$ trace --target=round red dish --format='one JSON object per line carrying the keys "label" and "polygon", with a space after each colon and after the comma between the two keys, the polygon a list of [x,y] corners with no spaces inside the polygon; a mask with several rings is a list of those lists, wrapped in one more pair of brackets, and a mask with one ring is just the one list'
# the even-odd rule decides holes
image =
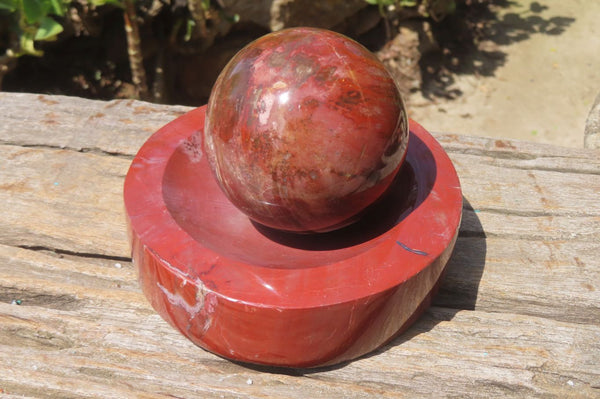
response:
{"label": "round red dish", "polygon": [[125,181],[124,196],[133,256],[143,291],[158,313],[197,345],[222,356],[243,362],[290,367],[312,367],[333,364],[352,359],[376,349],[409,326],[428,305],[455,243],[462,213],[462,198],[459,181],[451,161],[435,139],[414,121],[410,122],[409,147],[404,165],[386,196],[366,211],[358,223],[329,233],[302,235],[277,231],[254,223],[227,200],[212,176],[200,142],[206,107],[200,107],[166,125],[145,142],[133,161]]}

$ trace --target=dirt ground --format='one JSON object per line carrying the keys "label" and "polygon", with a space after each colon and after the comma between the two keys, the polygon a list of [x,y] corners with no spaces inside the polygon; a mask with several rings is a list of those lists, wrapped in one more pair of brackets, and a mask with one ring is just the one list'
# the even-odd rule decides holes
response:
{"label": "dirt ground", "polygon": [[600,0],[544,0],[539,2],[513,1],[495,7],[498,17],[492,25],[488,40],[480,45],[478,50],[469,55],[469,62],[479,67],[475,74],[471,68],[454,76],[445,89],[453,98],[426,98],[421,91],[411,95],[409,115],[431,131],[506,138],[548,143],[572,147],[582,147],[585,121],[595,98],[600,91],[600,28],[597,23],[597,17],[600,13]]}

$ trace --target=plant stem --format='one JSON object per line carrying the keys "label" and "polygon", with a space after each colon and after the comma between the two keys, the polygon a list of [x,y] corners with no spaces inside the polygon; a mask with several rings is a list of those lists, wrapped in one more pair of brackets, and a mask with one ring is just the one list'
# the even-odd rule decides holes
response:
{"label": "plant stem", "polygon": [[197,28],[200,34],[200,36],[204,38],[208,36],[206,24],[206,20],[201,0],[188,0],[188,8],[193,19],[196,23]]}
{"label": "plant stem", "polygon": [[152,88],[152,96],[153,102],[158,103],[166,103],[167,99],[166,98],[167,90],[165,72],[165,55],[166,51],[165,46],[163,42],[161,42],[158,49],[158,53],[156,59],[156,65],[154,71],[155,72],[153,85]]}
{"label": "plant stem", "polygon": [[141,41],[139,31],[139,27],[137,21],[137,17],[135,9],[134,0],[124,0],[124,4],[125,8],[124,13],[124,22],[126,34],[129,60],[132,77],[132,81],[136,89],[138,97],[143,100],[149,100],[150,97],[147,82],[146,75],[143,63],[143,58],[141,50]]}

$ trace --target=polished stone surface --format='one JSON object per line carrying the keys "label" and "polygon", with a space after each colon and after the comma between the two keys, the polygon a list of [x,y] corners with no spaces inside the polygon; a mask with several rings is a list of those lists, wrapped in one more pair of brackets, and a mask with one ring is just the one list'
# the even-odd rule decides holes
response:
{"label": "polished stone surface", "polygon": [[253,220],[270,227],[299,232],[332,230],[351,223],[357,214],[380,197],[392,182],[405,156],[408,139],[408,122],[402,98],[392,78],[377,58],[361,45],[338,33],[312,28],[294,28],[266,35],[241,50],[223,70],[214,87],[208,104],[205,134],[206,153],[221,187],[230,200]]}
{"label": "polished stone surface", "polygon": [[314,367],[350,360],[376,349],[409,326],[428,305],[454,247],[462,212],[462,197],[459,181],[451,161],[435,139],[416,123],[410,122],[410,142],[404,164],[385,196],[362,215],[361,219],[348,227],[321,234],[296,234],[282,232],[254,223],[227,199],[213,177],[200,142],[206,107],[201,107],[175,120],[154,134],[142,147],[132,163],[126,179],[124,195],[132,244],[132,253],[143,291],[157,312],[196,344],[219,355],[243,362],[292,367]]}

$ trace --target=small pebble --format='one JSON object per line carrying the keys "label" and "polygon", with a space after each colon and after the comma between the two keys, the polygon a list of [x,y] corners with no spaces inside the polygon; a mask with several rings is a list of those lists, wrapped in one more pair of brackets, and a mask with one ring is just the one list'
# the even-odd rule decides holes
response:
{"label": "small pebble", "polygon": [[121,269],[122,267],[123,266],[119,263],[115,263],[114,266],[116,268]]}
{"label": "small pebble", "polygon": [[572,380],[568,380],[567,383],[569,386],[574,386],[574,382]]}
{"label": "small pebble", "polygon": [[253,380],[250,378],[248,378],[246,382],[248,385],[252,385],[253,384]]}

